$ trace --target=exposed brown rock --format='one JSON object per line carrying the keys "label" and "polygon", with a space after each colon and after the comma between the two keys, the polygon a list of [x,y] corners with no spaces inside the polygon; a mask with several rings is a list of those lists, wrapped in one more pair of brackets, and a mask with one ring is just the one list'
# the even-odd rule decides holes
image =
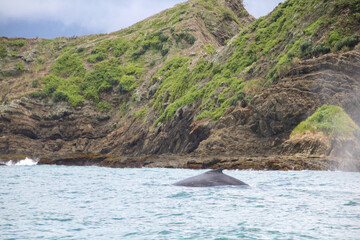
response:
{"label": "exposed brown rock", "polygon": [[286,170],[336,170],[340,168],[339,163],[331,159],[324,157],[310,157],[305,155],[287,156],[247,157],[226,157],[222,156],[216,157],[201,157],[190,155],[158,155],[135,157],[114,157],[110,155],[78,154],[73,156],[54,158],[56,159],[41,158],[38,164],[42,165],[51,164],[73,166],[99,166],[104,167],[127,168],[127,167],[134,168],[144,167],[155,168],[180,168],[203,169],[215,169],[220,168],[244,170]]}
{"label": "exposed brown rock", "polygon": [[[152,128],[153,118],[144,122],[131,117],[126,118],[125,123],[117,127],[117,116],[100,113],[89,104],[76,110],[63,103],[55,104],[45,104],[25,97],[0,106],[0,154],[21,154],[33,157],[42,157],[41,163],[80,165],[93,165],[117,167],[129,166],[202,168],[261,169],[286,170],[299,169],[333,169],[338,168],[348,170],[360,169],[358,140],[330,139],[314,136],[288,140],[290,131],[303,120],[309,116],[322,104],[339,104],[359,125],[360,115],[360,83],[358,77],[360,73],[360,52],[356,50],[341,54],[330,54],[315,60],[311,59],[302,62],[284,77],[254,98],[247,108],[238,107],[230,109],[217,123],[205,120],[198,122],[194,121],[194,110],[189,107],[180,108],[171,122]],[[78,153],[91,153],[96,155],[74,155]],[[112,156],[127,156],[120,159]],[[162,155],[164,154],[181,154],[179,155]],[[145,155],[153,157],[136,157]],[[55,156],[70,156],[65,158]]]}

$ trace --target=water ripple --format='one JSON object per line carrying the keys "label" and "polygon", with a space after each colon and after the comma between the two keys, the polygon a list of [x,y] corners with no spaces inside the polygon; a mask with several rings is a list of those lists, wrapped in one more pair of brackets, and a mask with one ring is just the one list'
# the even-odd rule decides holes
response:
{"label": "water ripple", "polygon": [[114,169],[89,167],[36,166],[32,167],[19,166],[1,169],[0,176],[2,183],[0,187],[0,225],[1,239],[159,239],[358,239],[360,227],[360,179],[358,173],[327,172],[304,171],[300,172],[229,171],[225,173],[249,183],[251,187],[182,188],[171,185],[174,181],[198,174],[205,171],[173,169]]}

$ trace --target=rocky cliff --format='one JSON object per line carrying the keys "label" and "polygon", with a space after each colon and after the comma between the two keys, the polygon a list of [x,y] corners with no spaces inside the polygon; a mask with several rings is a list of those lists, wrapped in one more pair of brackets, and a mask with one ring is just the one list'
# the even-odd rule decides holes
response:
{"label": "rocky cliff", "polygon": [[311,131],[305,137],[291,138],[290,134],[295,128],[325,104],[340,106],[360,126],[359,89],[360,57],[358,20],[359,4],[355,1],[286,1],[267,16],[256,20],[246,12],[239,0],[204,1],[191,0],[162,12],[131,27],[111,34],[49,40],[37,39],[1,39],[0,122],[0,155],[4,158],[23,155],[41,159],[40,163],[49,164],[94,165],[116,167],[163,167],[257,169],[312,169],[316,170],[337,169],[360,171],[359,143],[358,134],[346,139]]}

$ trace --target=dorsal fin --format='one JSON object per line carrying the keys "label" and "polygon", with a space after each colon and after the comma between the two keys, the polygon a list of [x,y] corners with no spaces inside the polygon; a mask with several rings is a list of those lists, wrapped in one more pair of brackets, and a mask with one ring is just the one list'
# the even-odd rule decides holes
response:
{"label": "dorsal fin", "polygon": [[218,169],[211,170],[209,171],[205,173],[222,173],[224,169],[222,168],[220,168]]}

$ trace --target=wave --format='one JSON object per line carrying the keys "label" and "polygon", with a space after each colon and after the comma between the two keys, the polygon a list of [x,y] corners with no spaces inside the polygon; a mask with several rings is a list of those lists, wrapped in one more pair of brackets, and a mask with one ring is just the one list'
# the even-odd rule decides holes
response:
{"label": "wave", "polygon": [[26,157],[25,159],[16,161],[15,160],[11,160],[4,164],[7,166],[30,166],[37,165],[38,161],[39,160],[34,160],[30,158],[28,158]]}

